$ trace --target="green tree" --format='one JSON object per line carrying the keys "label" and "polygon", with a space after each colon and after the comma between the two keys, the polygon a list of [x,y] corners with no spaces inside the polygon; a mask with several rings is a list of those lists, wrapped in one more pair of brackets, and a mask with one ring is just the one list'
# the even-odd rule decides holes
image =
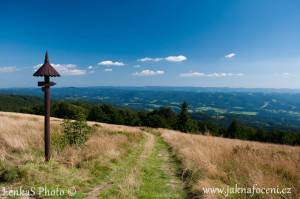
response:
{"label": "green tree", "polygon": [[119,111],[118,109],[119,116],[120,114],[121,121],[123,121],[122,125],[136,126],[140,126],[141,124],[140,120],[137,114],[137,113],[127,109],[120,109]]}
{"label": "green tree", "polygon": [[235,138],[245,140],[253,140],[256,132],[253,128],[246,126],[240,126],[239,130],[236,134]]}
{"label": "green tree", "polygon": [[124,123],[123,119],[115,107],[109,104],[102,104],[104,105],[99,105],[92,107],[88,117],[88,120],[100,122],[115,124],[122,124]]}
{"label": "green tree", "polygon": [[43,104],[37,104],[33,106],[32,111],[33,114],[42,115],[46,114],[45,113],[45,105]]}
{"label": "green tree", "polygon": [[178,116],[178,126],[180,131],[183,132],[191,132],[191,121],[190,116],[188,110],[188,105],[186,101],[184,101],[181,106],[181,111]]}
{"label": "green tree", "polygon": [[236,137],[240,130],[240,127],[236,119],[234,119],[230,125],[227,130],[227,135],[226,137],[232,138],[236,138]]}
{"label": "green tree", "polygon": [[194,134],[199,134],[200,130],[199,132],[198,124],[196,120],[190,120],[188,126],[189,130],[187,131]]}
{"label": "green tree", "polygon": [[162,118],[164,120],[165,126],[163,128],[173,129],[177,129],[177,116],[173,111],[171,108],[161,107],[160,108],[158,112],[158,113]]}
{"label": "green tree", "polygon": [[268,134],[262,127],[259,127],[256,132],[254,136],[253,140],[263,142],[267,142],[268,140],[268,136],[269,132]]}
{"label": "green tree", "polygon": [[62,147],[64,147],[66,144],[79,146],[84,144],[87,141],[88,137],[89,132],[90,133],[91,128],[92,127],[88,126],[85,115],[81,113],[79,113],[75,115],[75,121],[71,121],[70,119],[65,119],[61,124],[64,128],[64,130],[62,134],[59,138],[60,143],[58,144]]}
{"label": "green tree", "polygon": [[219,132],[219,128],[215,123],[202,121],[198,121],[198,125],[197,123],[200,132],[203,134],[207,133],[208,131],[211,135],[215,136],[219,136],[220,135]]}
{"label": "green tree", "polygon": [[159,108],[161,109],[156,109],[151,112],[146,114],[147,116],[145,117],[143,121],[145,122],[146,126],[148,126],[156,128],[164,128],[173,129],[177,129],[177,115],[173,112],[171,108],[161,107]]}
{"label": "green tree", "polygon": [[55,102],[51,107],[51,116],[62,118],[75,119],[74,116],[76,115],[76,111],[75,110],[71,105],[70,103],[63,101],[58,101],[60,102]]}

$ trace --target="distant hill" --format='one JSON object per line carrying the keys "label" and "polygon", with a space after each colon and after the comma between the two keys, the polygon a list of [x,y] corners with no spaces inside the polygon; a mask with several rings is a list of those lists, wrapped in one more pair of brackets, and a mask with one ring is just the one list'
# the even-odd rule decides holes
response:
{"label": "distant hill", "polygon": [[113,86],[102,86],[100,87],[89,87],[92,88],[113,89],[131,90],[140,91],[176,91],[197,92],[250,92],[271,93],[300,93],[300,89],[296,89],[280,88],[279,89],[273,88],[240,88],[220,87],[185,87],[157,86],[143,86],[139,87]]}
{"label": "distant hill", "polygon": [[0,110],[3,111],[10,111],[17,112],[21,110],[19,109],[26,107],[30,107],[34,105],[35,104],[42,103],[43,101],[43,99],[39,97],[32,96],[18,95],[1,95],[0,93]]}
{"label": "distant hill", "polygon": [[[55,88],[54,86],[51,93],[51,99],[71,101],[82,101],[101,104],[105,103],[112,104],[115,106],[127,108],[135,110],[144,110],[151,111],[162,106],[172,108],[175,112],[179,111],[180,104],[185,100],[188,104],[193,118],[208,121],[212,121],[221,126],[228,126],[233,118],[238,118],[241,124],[257,128],[261,126],[266,129],[271,130],[274,128],[289,129],[300,132],[300,95],[299,90],[287,89],[246,89],[224,88],[177,87],[87,87],[83,88],[77,87]],[[17,89],[0,89],[0,93],[6,94],[39,96],[43,98],[43,92],[38,88],[21,88]],[[15,111],[10,108],[9,111]]]}

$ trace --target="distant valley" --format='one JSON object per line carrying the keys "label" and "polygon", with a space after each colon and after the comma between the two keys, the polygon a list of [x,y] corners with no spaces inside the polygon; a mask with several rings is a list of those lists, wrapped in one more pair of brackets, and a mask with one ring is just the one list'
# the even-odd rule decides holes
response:
{"label": "distant valley", "polygon": [[[242,124],[254,127],[262,126],[268,129],[278,128],[289,129],[300,132],[300,94],[298,90],[284,89],[248,89],[218,88],[176,87],[87,87],[83,88],[77,87],[67,87],[63,88],[55,88],[51,89],[51,99],[71,101],[83,101],[95,103],[107,103],[126,108],[137,110],[144,110],[151,111],[163,106],[172,108],[175,112],[179,111],[180,104],[185,100],[189,105],[189,109],[193,118],[208,121],[212,121],[222,126],[226,126],[231,122],[233,118],[238,118]],[[19,89],[0,89],[1,94],[44,96],[40,88],[21,88]]]}

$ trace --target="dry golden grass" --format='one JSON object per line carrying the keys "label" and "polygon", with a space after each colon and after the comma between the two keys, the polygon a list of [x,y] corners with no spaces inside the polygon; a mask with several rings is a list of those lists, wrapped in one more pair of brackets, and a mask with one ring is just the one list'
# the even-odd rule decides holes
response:
{"label": "dry golden grass", "polygon": [[[262,188],[277,188],[277,184],[280,188],[287,187],[292,188],[292,194],[263,194],[262,197],[267,198],[281,197],[288,198],[299,198],[300,190],[300,147],[296,147],[247,141],[238,140],[207,136],[187,134],[169,130],[159,129],[156,131],[161,134],[165,142],[171,146],[173,151],[177,157],[182,163],[184,171],[190,181],[192,188],[192,192],[204,197],[210,198],[223,197],[222,195],[203,195],[203,188],[213,188],[218,187],[227,189],[227,186],[234,187],[236,183],[241,188],[250,188],[255,184]],[[230,196],[233,198],[246,198],[248,195],[244,195]]]}
{"label": "dry golden grass", "polygon": [[[0,148],[1,152],[0,156],[0,160],[17,159],[19,157],[12,157],[11,153],[19,152],[22,153],[34,150],[43,151],[44,143],[43,141],[44,137],[44,117],[35,115],[4,112],[0,112]],[[99,125],[86,144],[85,150],[81,150],[70,152],[76,148],[66,150],[68,158],[72,157],[71,153],[79,153],[82,155],[89,157],[102,158],[106,156],[117,159],[123,152],[115,150],[120,146],[135,141],[125,134],[138,134],[142,137],[142,131],[137,128],[119,125],[113,125],[102,123],[88,122],[89,125],[99,124]],[[62,129],[60,125],[62,121],[61,119],[51,118],[51,133],[52,137],[61,133]],[[59,158],[54,148],[53,158]],[[117,133],[122,131],[124,134]],[[98,155],[101,154],[101,157]]]}
{"label": "dry golden grass", "polygon": [[[0,152],[1,150],[0,157],[0,161],[11,160],[16,160],[21,158],[11,155],[14,153],[24,153],[33,149],[42,150],[43,146],[43,117],[39,116],[33,116],[24,114],[10,113],[5,113],[1,112],[0,115]],[[59,124],[53,124],[56,129]]]}
{"label": "dry golden grass", "polygon": [[[79,148],[68,146],[63,149],[56,147],[53,138],[57,137],[63,130],[60,124],[62,120],[55,118],[51,118],[51,141],[52,145],[51,152],[51,160],[50,164],[44,164],[44,117],[26,114],[0,112],[0,183],[7,185],[14,183],[33,185],[46,185],[51,184],[59,186],[74,186],[74,184],[84,188],[88,185],[96,181],[95,177],[100,176],[108,170],[111,164],[118,162],[129,153],[132,148],[137,147],[143,137],[143,133],[137,128],[99,123],[84,146]],[[94,122],[89,122],[89,125],[94,125]],[[4,173],[8,175],[3,178]],[[21,178],[14,178],[19,176]],[[75,170],[69,169],[74,168]]]}

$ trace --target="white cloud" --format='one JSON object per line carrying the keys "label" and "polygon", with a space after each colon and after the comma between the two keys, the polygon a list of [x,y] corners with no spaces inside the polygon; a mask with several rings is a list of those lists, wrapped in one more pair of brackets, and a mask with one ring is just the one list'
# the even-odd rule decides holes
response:
{"label": "white cloud", "polygon": [[191,72],[189,73],[183,73],[179,75],[182,77],[194,77],[205,76],[205,74],[203,73],[195,72]]}
{"label": "white cloud", "polygon": [[132,67],[138,68],[142,67],[140,65],[136,65]]}
{"label": "white cloud", "polygon": [[21,69],[19,69],[15,66],[11,66],[13,67],[1,67],[0,69],[0,73],[12,72],[20,70]]}
{"label": "white cloud", "polygon": [[[57,64],[51,63],[51,64],[57,71],[59,73],[62,75],[82,75],[86,74],[86,70],[84,70],[76,69],[77,65],[71,64]],[[33,67],[34,69],[35,67],[35,71],[44,64],[39,64]]]}
{"label": "white cloud", "polygon": [[141,62],[148,61],[160,61],[164,59],[162,58],[152,58],[147,57],[143,58],[137,60],[139,61],[143,61]]}
{"label": "white cloud", "polygon": [[282,73],[282,75],[287,76],[291,75],[291,73],[285,72],[286,73]]}
{"label": "white cloud", "polygon": [[170,56],[165,58],[165,60],[170,61],[176,62],[180,62],[186,60],[187,58],[185,56],[181,55],[179,56]]}
{"label": "white cloud", "polygon": [[102,71],[110,72],[113,70],[108,68],[106,69],[105,69]]}
{"label": "white cloud", "polygon": [[233,53],[231,53],[227,55],[226,54],[225,58],[231,58],[235,56],[237,54]]}
{"label": "white cloud", "polygon": [[136,72],[131,75],[138,76],[144,76],[155,75],[159,75],[164,74],[164,71],[161,71],[157,70],[159,71],[144,70],[141,72]]}
{"label": "white cloud", "polygon": [[192,72],[188,73],[183,73],[179,75],[182,77],[219,77],[234,76],[242,76],[245,74],[237,73],[239,74],[227,73],[212,73],[208,74],[197,72]]}
{"label": "white cloud", "polygon": [[147,57],[136,60],[139,61],[143,61],[141,62],[150,61],[159,61],[164,60],[176,62],[180,62],[186,60],[187,58],[185,56],[181,55],[177,56],[171,56],[164,58],[151,58]]}
{"label": "white cloud", "polygon": [[105,61],[101,61],[103,62],[99,62],[98,65],[112,65],[119,66],[123,66],[126,65],[122,62],[119,62]]}
{"label": "white cloud", "polygon": [[89,66],[88,69],[92,69],[93,67],[94,66]]}
{"label": "white cloud", "polygon": [[75,69],[77,66],[78,65],[70,64],[63,65],[59,64],[51,64],[58,72],[64,75],[82,75],[86,74],[86,70],[83,70]]}
{"label": "white cloud", "polygon": [[[33,68],[36,69],[40,68],[43,64],[40,64],[33,66]],[[35,71],[36,71],[37,70],[35,70]]]}
{"label": "white cloud", "polygon": [[92,73],[91,74],[95,72],[96,71],[91,71],[88,73]]}

